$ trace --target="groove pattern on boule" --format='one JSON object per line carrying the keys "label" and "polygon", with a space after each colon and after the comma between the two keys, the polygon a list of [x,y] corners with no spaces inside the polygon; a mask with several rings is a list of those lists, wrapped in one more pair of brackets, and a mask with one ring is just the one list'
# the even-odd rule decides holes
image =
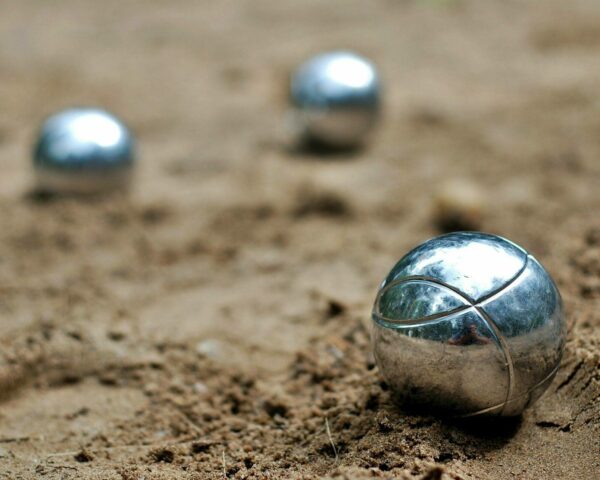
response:
{"label": "groove pattern on boule", "polygon": [[426,242],[402,258],[381,285],[373,309],[373,339],[376,359],[384,376],[403,403],[460,415],[487,413],[516,415],[541,395],[556,372],[564,345],[565,329],[560,296],[549,275],[533,257],[516,245],[500,237],[478,233],[465,233],[445,235]]}

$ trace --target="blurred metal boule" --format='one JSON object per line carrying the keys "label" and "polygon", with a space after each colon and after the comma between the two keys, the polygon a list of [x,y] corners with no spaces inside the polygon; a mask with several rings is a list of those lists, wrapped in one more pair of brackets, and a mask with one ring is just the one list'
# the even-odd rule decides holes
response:
{"label": "blurred metal boule", "polygon": [[296,134],[302,142],[319,144],[333,148],[353,148],[362,144],[376,123],[380,109],[381,86],[378,72],[371,62],[355,53],[344,51],[335,51],[317,55],[301,65],[292,76],[290,87],[290,98],[293,109],[292,117]]}
{"label": "blurred metal boule", "polygon": [[42,126],[35,146],[33,159],[36,177],[36,186],[39,191],[53,193],[96,193],[124,189],[129,185],[134,161],[134,143],[132,135],[124,124],[112,114],[98,108],[71,108],[55,114],[46,119]]}

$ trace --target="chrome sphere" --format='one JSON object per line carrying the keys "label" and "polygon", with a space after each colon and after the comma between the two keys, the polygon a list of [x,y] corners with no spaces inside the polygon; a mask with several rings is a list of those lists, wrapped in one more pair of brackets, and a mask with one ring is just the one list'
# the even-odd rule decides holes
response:
{"label": "chrome sphere", "polygon": [[40,190],[56,192],[91,193],[124,188],[129,184],[134,158],[133,138],[124,124],[114,116],[103,110],[92,108],[71,108],[53,115],[46,120],[42,126],[34,151],[34,164],[37,180],[37,186]]}
{"label": "chrome sphere", "polygon": [[480,233],[453,233],[429,240],[411,251],[398,262],[381,285],[373,309],[373,344],[376,359],[381,372],[400,402],[413,407],[459,416],[484,414],[510,416],[519,414],[542,394],[551,382],[558,369],[565,342],[566,330],[560,294],[549,275],[536,259],[514,243],[497,236]]}
{"label": "chrome sphere", "polygon": [[301,139],[305,141],[315,141],[329,146],[342,148],[353,147],[361,144],[374,125],[378,116],[380,100],[380,83],[376,68],[367,60],[351,52],[337,51],[316,56],[301,65],[292,77],[290,88],[290,95],[293,106],[293,120]]}

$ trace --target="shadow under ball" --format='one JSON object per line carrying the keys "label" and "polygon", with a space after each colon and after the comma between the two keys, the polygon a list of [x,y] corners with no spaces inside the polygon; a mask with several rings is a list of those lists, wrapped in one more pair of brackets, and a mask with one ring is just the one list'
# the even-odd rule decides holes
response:
{"label": "shadow under ball", "polygon": [[292,117],[295,129],[300,141],[316,143],[335,148],[353,148],[363,143],[375,124],[379,115],[380,105],[380,80],[375,67],[366,59],[351,52],[337,51],[318,55],[303,63],[292,76],[290,87],[290,98],[293,108]]}
{"label": "shadow under ball", "polygon": [[556,374],[565,345],[566,329],[560,294],[550,276],[535,258],[514,243],[494,235],[467,232],[447,234],[427,241],[410,252],[396,264],[380,287],[372,313],[373,325],[372,337],[375,356],[379,369],[400,402],[410,408],[455,416],[470,416],[482,414],[509,416],[518,415],[542,395]]}
{"label": "shadow under ball", "polygon": [[42,125],[34,151],[34,163],[37,190],[54,193],[97,193],[125,189],[129,186],[134,162],[134,144],[132,136],[127,127],[117,118],[104,110],[93,108],[71,108],[52,115]]}

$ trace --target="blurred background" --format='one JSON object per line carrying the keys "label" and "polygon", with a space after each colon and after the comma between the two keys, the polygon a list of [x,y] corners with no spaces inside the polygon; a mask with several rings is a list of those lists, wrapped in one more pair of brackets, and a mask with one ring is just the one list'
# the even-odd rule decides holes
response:
{"label": "blurred background", "polygon": [[[0,398],[0,478],[142,478],[226,478],[288,478],[363,477],[375,471],[405,475],[456,478],[574,478],[598,473],[599,384],[598,377],[600,277],[600,6],[596,0],[494,1],[463,0],[289,1],[44,1],[1,2],[0,8]],[[539,258],[558,282],[567,307],[571,335],[564,364],[550,392],[513,428],[492,437],[454,429],[434,419],[411,420],[395,409],[371,362],[368,338],[369,312],[380,280],[410,247],[444,231],[467,228],[488,231],[513,239]],[[75,105],[101,106],[120,116],[136,135],[139,161],[131,194],[89,199],[32,197],[31,149],[41,121],[56,110]],[[383,116],[371,141],[361,150],[325,155],[295,148],[286,127],[289,76],[299,63],[322,50],[352,49],[375,62],[383,80]]]}

